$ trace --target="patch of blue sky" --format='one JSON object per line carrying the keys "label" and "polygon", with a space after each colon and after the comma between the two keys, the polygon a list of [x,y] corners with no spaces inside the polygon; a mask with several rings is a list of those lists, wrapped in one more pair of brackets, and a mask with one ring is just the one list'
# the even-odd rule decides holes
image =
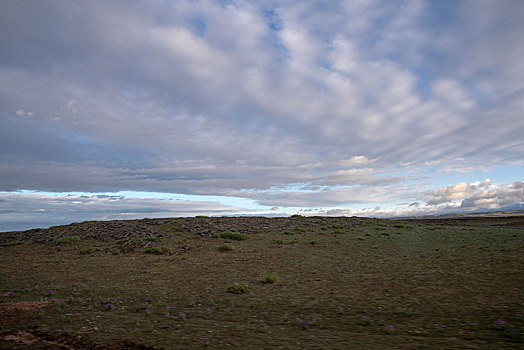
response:
{"label": "patch of blue sky", "polygon": [[271,43],[273,46],[277,51],[277,60],[281,62],[283,62],[289,59],[289,51],[282,41],[281,37],[274,31],[270,33]]}
{"label": "patch of blue sky", "polygon": [[524,166],[514,165],[511,165],[480,173],[479,172],[480,178],[476,180],[482,180],[486,178],[491,179],[492,183],[496,184],[500,183],[507,184],[511,184],[517,181],[524,181]]}
{"label": "patch of blue sky", "polygon": [[264,17],[265,17],[267,25],[270,30],[269,34],[272,46],[277,50],[278,54],[277,60],[281,61],[286,61],[289,57],[289,52],[287,48],[283,43],[280,37],[279,33],[283,27],[283,22],[274,8],[264,8],[262,11]]}
{"label": "patch of blue sky", "polygon": [[196,16],[192,19],[191,24],[194,30],[198,36],[202,38],[206,32],[207,28],[207,26],[203,16],[199,15],[200,16]]}
{"label": "patch of blue sky", "polygon": [[280,17],[278,15],[274,8],[267,8],[263,10],[263,14],[266,19],[267,19],[268,23],[268,25],[271,30],[278,31],[282,29],[282,21]]}

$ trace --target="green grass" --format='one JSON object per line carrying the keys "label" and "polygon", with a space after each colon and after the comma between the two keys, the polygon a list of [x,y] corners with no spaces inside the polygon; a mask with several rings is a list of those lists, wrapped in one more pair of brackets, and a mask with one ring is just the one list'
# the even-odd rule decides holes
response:
{"label": "green grass", "polygon": [[9,246],[20,245],[24,244],[24,241],[17,240],[13,240],[2,244],[2,246],[7,247]]}
{"label": "green grass", "polygon": [[85,255],[86,254],[93,254],[93,253],[101,251],[101,248],[97,247],[88,247],[90,248],[83,249],[79,251],[79,254]]}
{"label": "green grass", "polygon": [[235,283],[227,287],[227,291],[228,293],[239,294],[243,294],[248,292],[248,286],[245,284],[237,283]]}
{"label": "green grass", "polygon": [[[461,220],[411,220],[394,221],[371,219],[293,217],[285,219],[231,218],[205,218],[168,219],[165,223],[154,225],[156,219],[136,223],[155,230],[155,236],[163,235],[159,253],[144,254],[146,245],[139,245],[137,250],[121,251],[121,243],[109,237],[99,240],[82,236],[72,244],[35,243],[18,235],[11,240],[25,239],[21,246],[3,239],[0,257],[0,344],[3,336],[21,330],[38,335],[60,336],[72,343],[80,338],[100,347],[124,341],[163,348],[262,349],[518,349],[523,347],[524,307],[522,288],[524,277],[524,220],[520,218]],[[234,241],[221,235],[225,232],[238,233],[240,229],[248,239],[234,243],[236,248],[223,254],[218,247],[231,244],[197,233],[218,231],[221,239]],[[48,303],[25,312],[14,310],[12,304]],[[140,238],[131,238],[132,243],[153,244]],[[66,236],[68,227],[52,229]],[[330,234],[339,229],[345,234]],[[40,230],[38,236],[52,231]],[[296,233],[288,236],[285,231]]]}
{"label": "green grass", "polygon": [[69,244],[76,243],[81,241],[81,238],[78,236],[65,236],[67,237],[62,237],[56,240],[56,244],[59,245],[64,245]]}
{"label": "green grass", "polygon": [[241,241],[239,240],[246,240],[248,237],[248,235],[244,233],[227,231],[226,231],[213,235],[213,237],[218,238],[235,240]]}
{"label": "green grass", "polygon": [[155,236],[151,236],[144,238],[145,241],[156,242],[160,241],[162,238],[163,237]]}
{"label": "green grass", "polygon": [[145,253],[159,255],[167,254],[169,252],[169,248],[164,246],[160,246],[162,247],[155,247],[149,248],[145,250]]}
{"label": "green grass", "polygon": [[234,246],[230,244],[224,244],[222,245],[217,247],[217,250],[221,252],[227,252],[232,251],[234,250]]}
{"label": "green grass", "polygon": [[258,281],[261,283],[266,284],[271,284],[276,283],[279,279],[280,278],[276,275],[271,273],[267,273],[259,277]]}

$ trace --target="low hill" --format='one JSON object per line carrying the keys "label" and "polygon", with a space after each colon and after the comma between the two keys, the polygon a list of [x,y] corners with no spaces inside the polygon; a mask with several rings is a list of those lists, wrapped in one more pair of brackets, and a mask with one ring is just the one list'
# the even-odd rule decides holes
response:
{"label": "low hill", "polygon": [[524,301],[521,291],[524,281],[524,216],[502,215],[497,217],[480,216],[386,220],[351,217],[295,217],[283,218],[246,217],[207,217],[152,219],[79,223],[42,229],[0,234],[0,349],[193,349],[203,347],[218,349],[418,349],[422,348],[445,349],[522,349],[524,326]]}

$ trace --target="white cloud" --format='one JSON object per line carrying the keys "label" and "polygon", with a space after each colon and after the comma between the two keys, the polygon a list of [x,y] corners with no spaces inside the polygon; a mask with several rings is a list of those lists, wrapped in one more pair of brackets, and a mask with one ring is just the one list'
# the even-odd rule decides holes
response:
{"label": "white cloud", "polygon": [[365,156],[361,155],[357,156],[354,156],[348,159],[342,160],[340,161],[340,165],[345,167],[362,165],[366,165],[374,161],[369,159]]}
{"label": "white cloud", "polygon": [[474,187],[480,187],[478,188],[485,187],[489,187],[491,184],[491,179],[488,178],[483,181],[477,181],[473,183],[471,183],[471,185],[474,189]]}
{"label": "white cloud", "polygon": [[455,202],[460,203],[460,207],[466,209],[473,209],[477,210],[486,209],[500,209],[509,206],[517,206],[524,204],[524,187],[521,182],[517,181],[512,186],[502,185],[493,185],[490,179],[486,179],[480,183],[480,181],[470,184],[464,182],[440,188],[436,190],[427,191],[423,194],[431,198],[427,203],[428,206],[436,206],[445,203]]}
{"label": "white cloud", "polygon": [[447,186],[436,190],[428,191],[425,194],[432,197],[432,199],[428,201],[427,205],[437,205],[442,203],[449,202],[459,199],[462,199],[473,194],[475,190],[466,182],[461,182],[454,185]]}
{"label": "white cloud", "polygon": [[461,208],[490,209],[497,209],[514,206],[514,208],[520,209],[524,208],[524,183],[518,181],[510,186],[499,186],[492,189],[488,188],[485,186],[479,186],[479,189],[471,196],[463,200],[461,204]]}
{"label": "white cloud", "polygon": [[[429,188],[446,172],[468,176],[479,170],[496,169],[512,163],[521,168],[524,151],[522,111],[524,107],[522,16],[524,7],[519,1],[500,4],[469,2],[445,3],[445,11],[435,11],[433,2],[411,1],[400,4],[380,1],[315,2],[234,1],[230,3],[184,0],[173,2],[138,1],[133,7],[122,1],[72,3],[64,1],[40,2],[22,11],[19,2],[0,2],[1,44],[0,79],[3,83],[0,112],[3,121],[0,131],[0,190],[32,189],[55,191],[100,191],[143,190],[198,194],[247,196],[271,206],[333,206],[374,201],[423,202],[420,187]],[[454,206],[484,189],[486,201],[497,187],[486,181],[479,183],[461,183],[427,192],[430,207]],[[296,185],[318,191],[273,193],[267,190],[291,188]]]}
{"label": "white cloud", "polygon": [[468,110],[474,107],[474,102],[471,96],[459,82],[455,80],[440,80],[436,81],[433,85],[432,92],[434,96],[439,102],[442,105],[447,106],[451,108],[451,110]]}
{"label": "white cloud", "polygon": [[33,116],[34,112],[35,111],[26,111],[22,109],[18,109],[15,113],[16,115],[21,116]]}

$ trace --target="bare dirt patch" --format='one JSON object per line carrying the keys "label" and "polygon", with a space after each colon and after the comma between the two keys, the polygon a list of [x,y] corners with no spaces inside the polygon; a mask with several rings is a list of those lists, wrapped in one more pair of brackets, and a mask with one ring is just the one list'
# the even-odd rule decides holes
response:
{"label": "bare dirt patch", "polygon": [[79,350],[89,349],[104,350],[121,350],[125,349],[136,350],[151,350],[156,348],[128,341],[119,342],[108,344],[94,344],[88,341],[63,334],[54,334],[38,332],[34,332],[26,330],[20,330],[0,337],[0,349],[48,349]]}
{"label": "bare dirt patch", "polygon": [[0,303],[0,327],[4,327],[10,325],[15,325],[19,323],[24,320],[28,320],[34,318],[36,312],[41,309],[49,306],[50,302],[48,301],[24,301],[20,302],[12,302]]}
{"label": "bare dirt patch", "polygon": [[9,302],[0,304],[0,315],[7,313],[32,311],[40,309],[49,305],[51,303],[48,301],[25,301],[21,302]]}

